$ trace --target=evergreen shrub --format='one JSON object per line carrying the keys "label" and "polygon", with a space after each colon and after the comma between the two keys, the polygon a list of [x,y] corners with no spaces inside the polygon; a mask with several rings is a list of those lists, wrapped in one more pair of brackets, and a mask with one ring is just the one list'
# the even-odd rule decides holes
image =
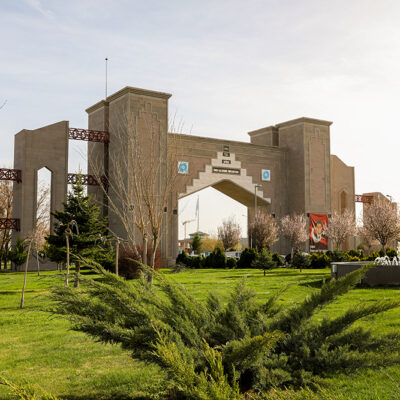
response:
{"label": "evergreen shrub", "polygon": [[364,254],[361,250],[359,251],[352,249],[347,252],[348,256],[353,257],[359,257],[357,258],[362,259],[364,256]]}
{"label": "evergreen shrub", "polygon": [[226,264],[226,268],[231,269],[235,269],[237,266],[237,260],[234,258],[227,258]]}
{"label": "evergreen shrub", "polygon": [[219,248],[215,248],[205,259],[204,262],[204,267],[207,268],[225,268],[226,266],[226,257],[223,251]]}
{"label": "evergreen shrub", "polygon": [[18,237],[15,244],[12,246],[10,251],[8,255],[9,260],[13,262],[16,266],[20,266],[21,265],[26,261],[27,257],[27,246],[26,242],[22,239]]}
{"label": "evergreen shrub", "polygon": [[322,253],[314,253],[310,254],[310,268],[317,269],[321,269],[326,268],[330,266],[330,259],[325,253],[321,252]]}
{"label": "evergreen shrub", "polygon": [[[157,290],[151,289],[146,279],[139,279],[131,283],[94,265],[95,270],[103,279],[84,279],[81,292],[69,287],[57,286],[52,289],[53,313],[67,317],[71,322],[74,330],[81,331],[102,342],[120,344],[133,358],[158,365],[167,373],[168,379],[164,386],[170,389],[170,395],[162,398],[215,400],[219,399],[244,399],[247,394],[262,395],[275,388],[296,389],[307,386],[316,389],[324,378],[342,373],[347,375],[365,370],[400,364],[400,333],[391,333],[378,336],[372,329],[352,325],[362,318],[370,318],[375,315],[400,306],[400,301],[384,299],[366,304],[353,305],[340,315],[331,316],[324,309],[355,286],[373,264],[369,264],[337,280],[333,279],[323,284],[321,288],[303,299],[283,308],[278,301],[283,289],[258,302],[254,291],[248,288],[244,279],[235,287],[227,301],[211,293],[205,302],[198,301],[180,285],[164,276],[154,273]],[[324,318],[314,318],[322,310]]]}
{"label": "evergreen shrub", "polygon": [[311,262],[311,258],[309,254],[302,252],[298,251],[300,252],[295,253],[294,257],[293,258],[292,267],[295,268],[302,269],[306,269],[310,267]]}
{"label": "evergreen shrub", "polygon": [[191,262],[191,257],[184,251],[179,254],[178,255],[176,259],[176,264],[182,264],[188,267],[190,266]]}
{"label": "evergreen shrub", "polygon": [[239,260],[237,264],[237,267],[242,269],[245,268],[251,268],[251,265],[256,256],[257,253],[255,249],[249,248],[245,248],[241,253],[240,259]]}
{"label": "evergreen shrub", "polygon": [[201,256],[193,256],[188,258],[190,258],[190,267],[194,269],[199,269],[204,267],[204,261],[205,259]]}
{"label": "evergreen shrub", "polygon": [[276,263],[273,259],[272,255],[268,249],[264,248],[261,251],[256,254],[256,256],[251,265],[252,268],[260,269],[264,271],[264,277],[266,274],[266,270],[268,270],[276,267]]}
{"label": "evergreen shrub", "polygon": [[367,259],[369,261],[373,261],[377,258],[381,256],[380,255],[378,252],[374,251],[372,252],[371,252]]}
{"label": "evergreen shrub", "polygon": [[[395,249],[390,248],[386,248],[386,255],[391,258],[397,256],[397,250]],[[384,257],[384,250],[382,249],[379,250],[379,255],[380,257]]]}
{"label": "evergreen shrub", "polygon": [[272,258],[276,265],[276,267],[280,267],[283,266],[284,263],[282,257],[278,254],[280,253],[275,252],[272,254]]}
{"label": "evergreen shrub", "polygon": [[326,255],[330,258],[331,262],[343,262],[348,261],[350,260],[350,256],[345,252],[338,250],[334,250],[336,251],[328,251],[327,250]]}

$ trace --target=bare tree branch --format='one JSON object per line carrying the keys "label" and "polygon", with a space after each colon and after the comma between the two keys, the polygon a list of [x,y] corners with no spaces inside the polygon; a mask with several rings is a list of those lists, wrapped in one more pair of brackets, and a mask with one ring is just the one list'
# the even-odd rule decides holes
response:
{"label": "bare tree branch", "polygon": [[236,222],[234,217],[232,215],[229,219],[223,220],[222,225],[218,227],[218,237],[221,241],[223,245],[225,250],[228,250],[236,247],[240,243],[241,235],[241,229],[240,225]]}
{"label": "bare tree branch", "polygon": [[307,226],[307,222],[305,216],[302,214],[295,214],[291,216],[287,215],[281,219],[281,231],[283,236],[290,242],[291,246],[291,256],[293,260],[294,251],[300,244],[304,242],[308,239]]}
{"label": "bare tree branch", "polygon": [[253,245],[259,249],[266,247],[268,248],[274,243],[278,240],[279,227],[275,219],[272,215],[265,212],[259,209],[253,221],[250,225],[249,230],[249,235],[252,239]]}
{"label": "bare tree branch", "polygon": [[[152,112],[148,109],[144,112],[140,112],[139,116],[126,112],[121,112],[118,118],[114,118],[111,125],[113,151],[115,155],[118,148],[118,157],[110,157],[109,169],[110,173],[108,190],[102,185],[103,193],[107,200],[109,211],[121,223],[130,247],[139,256],[138,247],[141,240],[142,256],[142,262],[147,265],[147,253],[148,243],[151,243],[150,266],[154,268],[155,258],[157,249],[177,206],[177,198],[172,198],[178,174],[178,153],[180,148],[179,143],[167,143],[172,140],[177,141],[177,135],[168,135],[165,139],[165,143],[160,141],[160,123]],[[89,153],[89,167],[99,181],[104,172],[102,162]]]}
{"label": "bare tree branch", "polygon": [[330,220],[328,226],[325,227],[325,233],[332,242],[333,246],[337,251],[342,246],[347,237],[357,234],[357,230],[354,213],[348,210],[346,210],[341,214],[335,211]]}
{"label": "bare tree branch", "polygon": [[396,205],[387,200],[380,199],[376,199],[370,204],[365,204],[363,212],[363,232],[371,238],[376,240],[380,243],[386,255],[386,245],[392,240],[398,240],[400,237],[400,221]]}

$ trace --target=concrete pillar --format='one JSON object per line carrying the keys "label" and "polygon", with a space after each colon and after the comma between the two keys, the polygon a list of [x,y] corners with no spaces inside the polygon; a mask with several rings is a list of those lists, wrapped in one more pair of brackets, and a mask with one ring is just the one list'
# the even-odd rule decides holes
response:
{"label": "concrete pillar", "polygon": [[[108,130],[110,139],[108,148],[109,164],[109,177],[111,184],[109,195],[116,205],[122,206],[119,202],[117,193],[112,188],[113,182],[124,180],[128,194],[133,191],[132,169],[129,164],[133,162],[132,154],[135,150],[132,145],[132,138],[138,141],[144,160],[152,160],[156,154],[157,160],[152,166],[150,162],[143,166],[149,174],[149,179],[160,179],[160,186],[167,178],[168,116],[168,101],[170,94],[130,87],[126,87],[115,93],[86,110],[89,118],[89,129]],[[127,233],[121,222],[120,218],[109,208],[109,225],[111,231],[121,237],[126,237]],[[104,159],[103,147],[98,144],[89,144],[89,166],[95,161],[99,163]],[[167,238],[165,234],[159,246],[164,266],[167,262],[168,254]],[[135,237],[138,245],[142,243],[141,233],[137,230]],[[89,191],[99,199],[98,188],[94,188]],[[167,205],[165,225],[171,210]],[[135,201],[132,195],[132,212],[135,212]],[[124,162],[126,167],[121,168]]]}
{"label": "concrete pillar", "polygon": [[[41,168],[45,167],[52,172],[51,185],[51,191],[50,212],[63,208],[63,203],[66,199],[67,190],[68,158],[68,141],[69,125],[68,121],[63,121],[34,130],[23,130],[15,135],[14,148],[14,168],[22,170],[22,183],[14,183],[13,194],[14,194],[13,203],[13,216],[20,219],[20,232],[13,231],[12,238],[14,244],[18,236],[25,239],[34,228],[36,216],[37,192],[37,173]],[[31,260],[29,264],[30,269],[36,269],[36,261]],[[51,215],[50,224],[50,229],[53,230],[53,218]],[[47,266],[53,267],[46,263]]]}

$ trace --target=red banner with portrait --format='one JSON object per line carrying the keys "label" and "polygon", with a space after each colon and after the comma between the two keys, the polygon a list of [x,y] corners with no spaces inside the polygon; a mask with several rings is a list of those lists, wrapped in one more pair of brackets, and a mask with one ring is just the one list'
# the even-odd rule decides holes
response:
{"label": "red banner with portrait", "polygon": [[328,225],[328,215],[314,214],[309,213],[309,231],[310,251],[324,251],[328,250],[328,239],[325,232]]}

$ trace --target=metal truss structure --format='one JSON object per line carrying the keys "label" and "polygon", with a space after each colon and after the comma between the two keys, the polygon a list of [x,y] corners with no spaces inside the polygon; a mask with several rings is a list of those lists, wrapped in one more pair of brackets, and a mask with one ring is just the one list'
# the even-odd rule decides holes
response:
{"label": "metal truss structure", "polygon": [[355,195],[355,202],[358,202],[370,204],[373,202],[373,196],[363,195]]}
{"label": "metal truss structure", "polygon": [[0,230],[12,230],[19,231],[20,229],[20,220],[16,218],[0,218]]}
{"label": "metal truss structure", "polygon": [[14,169],[0,168],[0,180],[9,180],[19,182],[17,183],[21,182],[21,170]]}
{"label": "metal truss structure", "polygon": [[98,186],[102,185],[106,188],[108,188],[108,183],[107,178],[103,175],[100,179],[100,183],[96,176],[88,174],[80,174],[68,173],[67,183],[70,184],[77,184],[80,180],[83,185],[91,185]]}
{"label": "metal truss structure", "polygon": [[97,142],[108,143],[109,141],[109,136],[108,132],[84,129],[76,128],[69,128],[69,132],[68,139],[79,140]]}

